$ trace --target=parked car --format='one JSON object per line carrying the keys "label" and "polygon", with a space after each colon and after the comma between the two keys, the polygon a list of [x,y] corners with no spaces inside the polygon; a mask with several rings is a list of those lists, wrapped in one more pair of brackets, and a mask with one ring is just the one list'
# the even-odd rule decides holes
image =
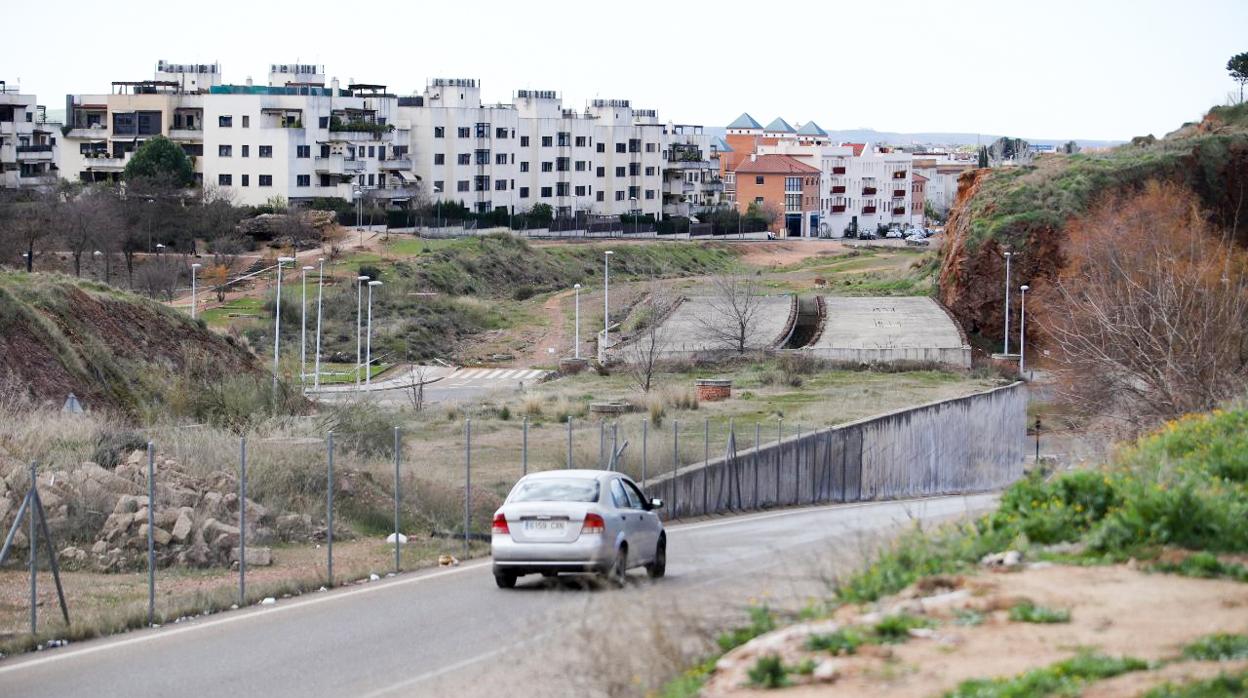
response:
{"label": "parked car", "polygon": [[885,237],[889,239],[901,239],[905,236],[902,230],[896,228],[892,228],[886,233]]}
{"label": "parked car", "polygon": [[919,246],[926,246],[930,245],[930,242],[920,234],[916,234],[905,238],[906,245]]}
{"label": "parked car", "polygon": [[553,470],[528,475],[517,482],[493,518],[491,541],[493,572],[497,586],[504,589],[513,588],[519,576],[537,573],[550,578],[562,573],[589,573],[599,575],[618,585],[623,583],[629,568],[644,567],[651,578],[664,577],[666,565],[666,534],[656,511],[663,506],[662,500],[646,498],[638,485],[622,473],[596,470]]}

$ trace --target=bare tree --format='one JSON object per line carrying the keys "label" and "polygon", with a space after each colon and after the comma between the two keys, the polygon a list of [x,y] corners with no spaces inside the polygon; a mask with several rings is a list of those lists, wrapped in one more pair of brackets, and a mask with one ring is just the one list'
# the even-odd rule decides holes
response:
{"label": "bare tree", "polygon": [[57,197],[48,191],[26,190],[6,195],[0,215],[0,236],[4,243],[3,247],[10,248],[24,254],[24,264],[27,272],[33,271],[33,262],[38,246],[54,234],[53,225],[57,203]]}
{"label": "bare tree", "polygon": [[708,300],[710,312],[698,319],[703,337],[719,348],[728,349],[741,354],[756,346],[756,331],[760,316],[763,295],[754,277],[736,273],[725,273],[712,278],[712,294]]}
{"label": "bare tree", "polygon": [[102,247],[113,249],[116,237],[123,226],[112,197],[104,190],[88,189],[75,195],[70,194],[68,199],[58,212],[56,226],[60,238],[70,252],[73,259],[75,276],[81,276],[81,263],[83,255]]}
{"label": "bare tree", "polygon": [[631,342],[625,347],[622,353],[628,375],[642,392],[648,393],[652,387],[654,377],[661,359],[668,346],[668,331],[663,322],[678,302],[663,288],[656,285],[652,287],[646,297],[634,308],[633,313],[637,320],[639,328]]}
{"label": "bare tree", "polygon": [[1065,398],[1090,412],[1118,417],[1136,429],[1189,412],[1210,409],[1248,387],[1248,255],[1224,234],[1211,228],[1193,193],[1175,185],[1151,183],[1138,195],[1106,200],[1070,227],[1067,265],[1053,284],[1038,295],[1039,326],[1058,357],[1055,371]]}
{"label": "bare tree", "polygon": [[150,297],[164,296],[168,301],[172,301],[181,273],[181,263],[171,255],[162,255],[143,264],[138,270],[136,276],[139,286]]}
{"label": "bare tree", "polygon": [[414,410],[418,412],[423,410],[425,400],[424,391],[424,386],[427,381],[427,377],[428,367],[421,365],[413,365],[409,374],[409,385],[407,386],[408,394]]}

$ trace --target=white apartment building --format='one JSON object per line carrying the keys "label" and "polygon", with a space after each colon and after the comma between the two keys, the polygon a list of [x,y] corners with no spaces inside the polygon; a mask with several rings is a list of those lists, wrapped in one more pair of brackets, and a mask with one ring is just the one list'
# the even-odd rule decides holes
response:
{"label": "white apartment building", "polygon": [[720,175],[720,160],[721,147],[726,147],[721,140],[705,134],[702,126],[670,124],[664,128],[665,144],[663,155],[666,162],[663,177],[663,217],[695,217],[701,212],[719,207],[723,201],[723,182]]}
{"label": "white apartment building", "polygon": [[937,211],[946,212],[951,209],[956,199],[959,178],[962,173],[975,168],[976,163],[952,159],[948,157],[934,157],[916,156],[914,160],[914,171],[928,178],[925,188],[926,201],[931,203]]}
{"label": "white apartment building", "polygon": [[47,121],[45,107],[38,105],[36,96],[20,94],[17,88],[8,86],[6,82],[0,80],[0,188],[21,188],[51,186],[57,182],[56,159],[61,124]]}

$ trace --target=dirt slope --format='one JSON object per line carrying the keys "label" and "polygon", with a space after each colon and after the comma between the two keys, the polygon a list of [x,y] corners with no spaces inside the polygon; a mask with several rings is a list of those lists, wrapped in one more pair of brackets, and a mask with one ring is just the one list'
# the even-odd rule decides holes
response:
{"label": "dirt slope", "polygon": [[194,323],[181,311],[112,288],[59,275],[11,273],[0,273],[0,381],[6,391],[21,391],[38,400],[60,404],[71,391],[91,409],[112,408],[131,413],[141,405],[162,402],[178,378],[199,379],[260,371],[252,354],[243,347]]}

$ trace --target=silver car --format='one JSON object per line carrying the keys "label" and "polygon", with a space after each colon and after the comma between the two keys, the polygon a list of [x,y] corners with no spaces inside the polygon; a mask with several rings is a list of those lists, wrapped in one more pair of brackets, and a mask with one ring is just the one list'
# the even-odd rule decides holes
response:
{"label": "silver car", "polygon": [[628,477],[617,472],[593,470],[554,470],[527,475],[515,485],[502,506],[494,515],[491,540],[494,577],[499,588],[513,588],[519,576],[535,573],[550,577],[563,573],[593,573],[604,576],[617,585],[622,584],[629,569],[643,565],[651,578],[663,577],[666,564],[666,535],[656,510],[662,507],[662,500],[646,498],[641,489]]}

